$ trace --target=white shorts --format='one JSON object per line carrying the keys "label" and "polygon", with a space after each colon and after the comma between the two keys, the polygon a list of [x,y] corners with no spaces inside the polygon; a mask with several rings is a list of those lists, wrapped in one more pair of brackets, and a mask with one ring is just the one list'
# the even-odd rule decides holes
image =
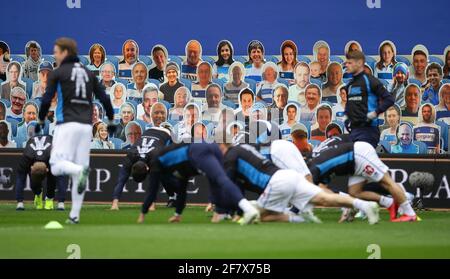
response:
{"label": "white shorts", "polygon": [[89,166],[90,156],[90,148],[92,137],[92,126],[88,124],[83,124],[75,122],[69,122],[57,125],[56,125],[53,137],[52,148],[50,159],[50,165],[54,165],[61,161],[69,161],[82,166],[87,167]]}
{"label": "white shorts", "polygon": [[294,170],[299,173],[304,177],[311,174],[311,173],[304,160],[301,153],[293,143],[285,140],[276,140],[271,143],[270,153],[272,161],[276,166],[282,169],[289,169]]}
{"label": "white shorts", "polygon": [[380,159],[377,154],[375,149],[369,143],[363,142],[355,142],[354,145],[355,170],[354,175],[350,177],[348,183],[348,187],[365,181],[370,182],[379,182],[387,172],[389,169]]}
{"label": "white shorts", "polygon": [[258,200],[258,206],[267,210],[281,213],[285,212],[285,210],[289,205],[293,205],[301,211],[307,206],[312,198],[323,190],[309,182],[300,174],[293,170],[279,170],[271,178],[264,192],[260,196]]}

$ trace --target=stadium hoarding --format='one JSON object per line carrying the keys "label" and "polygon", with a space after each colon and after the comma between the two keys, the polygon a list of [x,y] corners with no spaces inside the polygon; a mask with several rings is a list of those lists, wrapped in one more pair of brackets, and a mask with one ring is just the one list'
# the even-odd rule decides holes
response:
{"label": "stadium hoarding", "polygon": [[[420,193],[420,189],[413,189],[408,181],[409,175],[416,171],[428,172],[434,175],[435,181],[432,190],[424,194],[424,206],[428,208],[450,208],[450,187],[449,183],[450,165],[450,155],[428,155],[424,156],[400,155],[381,155],[382,160],[389,166],[391,174],[394,178],[396,182],[402,185],[410,192],[417,195]],[[91,171],[87,187],[88,191],[85,197],[85,201],[100,202],[108,202],[112,200],[112,195],[123,159],[126,153],[122,151],[93,151],[91,154]],[[2,150],[0,154],[0,201],[5,200],[15,200],[15,185],[16,169],[18,164],[21,159],[22,149],[11,149],[9,150]],[[204,177],[196,177],[194,182],[189,185],[188,189],[189,193],[188,200],[189,203],[207,203],[209,194],[207,185],[208,183]],[[124,202],[142,202],[145,196],[147,180],[138,184],[130,179],[127,183],[121,199]],[[336,177],[331,184],[333,189],[337,191],[346,191],[347,178],[343,177]],[[25,200],[32,200],[33,197],[28,180],[25,190]],[[163,191],[158,198],[159,201],[165,201],[168,197]],[[249,194],[249,198],[255,198],[255,195]],[[70,194],[66,196],[70,200]]]}

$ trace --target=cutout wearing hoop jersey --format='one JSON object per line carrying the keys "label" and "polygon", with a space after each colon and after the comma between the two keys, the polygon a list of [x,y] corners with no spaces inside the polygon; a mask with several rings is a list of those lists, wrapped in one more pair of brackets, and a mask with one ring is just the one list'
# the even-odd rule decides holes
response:
{"label": "cutout wearing hoop jersey", "polygon": [[394,105],[390,107],[384,112],[384,125],[380,126],[381,133],[380,134],[380,141],[385,141],[389,142],[390,146],[396,143],[396,138],[397,128],[400,123],[401,117],[400,107],[398,105]]}
{"label": "cutout wearing hoop jersey", "polygon": [[347,101],[347,94],[346,87],[345,85],[341,85],[337,90],[336,94],[337,102],[337,103],[333,105],[332,109],[333,115],[333,120],[338,121],[344,123],[346,118],[345,112],[345,108]]}
{"label": "cutout wearing hoop jersey", "polygon": [[136,115],[138,120],[142,120],[147,123],[150,124],[152,123],[151,110],[152,106],[156,103],[158,102],[159,91],[157,86],[151,83],[147,85],[146,85],[142,93],[142,103],[137,104],[137,111]]}
{"label": "cutout wearing hoop jersey", "polygon": [[130,148],[137,141],[141,138],[143,132],[141,126],[135,121],[132,121],[128,122],[124,129],[126,137],[125,141],[122,145],[122,149],[126,150]]}
{"label": "cutout wearing hoop jersey", "polygon": [[306,101],[305,105],[301,107],[300,121],[303,122],[309,122],[311,125],[315,123],[316,111],[317,107],[320,105],[322,93],[320,88],[318,85],[314,84],[310,84],[306,87],[305,92],[305,97]]}
{"label": "cutout wearing hoop jersey", "polygon": [[280,128],[281,134],[283,139],[287,140],[292,141],[291,132],[291,128],[296,124],[299,122],[300,114],[300,106],[295,102],[289,102],[285,107],[283,111],[283,122],[280,126]]}
{"label": "cutout wearing hoop jersey", "polygon": [[[363,49],[361,45],[358,41],[352,40],[351,40],[347,42],[344,48],[344,53],[345,57],[350,51],[359,51],[363,52]],[[352,78],[353,75],[352,74],[347,72],[346,69],[345,63],[341,66],[343,66],[343,78],[346,79]]]}
{"label": "cutout wearing hoop jersey", "polygon": [[274,62],[268,62],[263,65],[262,70],[262,81],[258,85],[256,89],[256,93],[257,99],[265,102],[266,104],[271,105],[273,102],[273,89],[279,84],[277,80],[278,78],[278,68]]}
{"label": "cutout wearing hoop jersey", "polygon": [[251,89],[247,88],[243,88],[239,94],[238,98],[239,102],[239,106],[235,111],[236,119],[241,122],[245,124],[245,126],[247,126],[249,122],[250,119],[251,109],[255,101],[255,95],[254,93]]}
{"label": "cutout wearing hoop jersey", "polygon": [[117,126],[117,128],[114,134],[114,137],[117,138],[121,139],[122,141],[126,141],[126,137],[125,128],[129,122],[135,120],[136,110],[132,103],[126,102],[120,106],[119,114],[120,116],[119,122]]}
{"label": "cutout wearing hoop jersey", "polygon": [[413,129],[411,124],[406,122],[402,122],[397,128],[396,135],[396,142],[395,144],[391,146],[391,152],[389,153],[399,154],[397,153],[408,154],[419,154],[419,146],[413,143]]}
{"label": "cutout wearing hoop jersey", "polygon": [[121,83],[116,83],[111,87],[110,92],[110,94],[109,94],[111,102],[114,112],[114,119],[120,119],[120,107],[125,103],[126,99],[126,95],[127,93],[125,85]]}
{"label": "cutout wearing hoop jersey", "polygon": [[419,87],[415,84],[409,84],[405,89],[405,106],[402,108],[401,113],[401,117],[402,121],[411,123],[412,125],[416,125],[418,122],[418,113],[420,104],[421,96],[421,92]]}
{"label": "cutout wearing hoop jersey", "polygon": [[283,113],[288,101],[288,96],[289,94],[287,86],[283,84],[278,84],[274,87],[273,92],[273,100],[274,98],[273,104],[269,107],[270,113],[270,118],[271,120],[279,125],[283,122]]}
{"label": "cutout wearing hoop jersey", "polygon": [[7,121],[16,121],[20,123],[23,119],[23,108],[27,100],[27,95],[25,91],[25,90],[20,87],[15,87],[11,90],[10,97],[10,102],[11,106],[7,109],[6,118]]}
{"label": "cutout wearing hoop jersey", "polygon": [[35,41],[29,41],[25,46],[26,61],[23,64],[23,77],[32,79],[33,81],[37,81],[38,79],[38,72],[39,66],[41,63],[42,53],[42,49],[39,43]]}
{"label": "cutout wearing hoop jersey", "polygon": [[396,104],[400,107],[404,107],[405,105],[405,99],[404,97],[405,89],[408,84],[409,74],[409,70],[407,65],[406,64],[402,62],[398,62],[393,68],[393,79],[392,81],[387,88],[388,91],[394,96],[395,100],[395,104]]}
{"label": "cutout wearing hoop jersey", "polygon": [[185,107],[191,100],[191,94],[190,90],[186,87],[182,86],[175,91],[174,98],[174,105],[169,111],[169,120],[177,122],[177,121],[181,121],[183,118],[183,112]]}
{"label": "cutout wearing hoop jersey", "polygon": [[434,62],[428,65],[426,69],[427,85],[423,93],[422,98],[422,102],[427,102],[433,105],[439,105],[439,90],[442,85],[443,71],[441,66]]}
{"label": "cutout wearing hoop jersey", "polygon": [[201,110],[198,104],[192,102],[187,104],[184,108],[183,113],[183,119],[174,126],[174,133],[176,138],[176,142],[191,142],[191,136],[192,126],[197,122],[201,121]]}
{"label": "cutout wearing hoop jersey", "polygon": [[201,62],[202,52],[202,47],[199,41],[195,40],[191,40],[186,44],[185,51],[186,59],[182,64],[181,73],[181,77],[185,79],[188,79],[193,81],[197,80],[197,68]]}
{"label": "cutout wearing hoop jersey", "polygon": [[243,64],[237,61],[233,62],[228,70],[228,82],[224,86],[224,99],[232,101],[236,106],[239,102],[238,97],[240,91],[245,88],[249,87],[249,84],[244,81],[245,77],[245,69]]}
{"label": "cutout wearing hoop jersey", "polygon": [[387,40],[382,42],[379,46],[379,61],[376,63],[374,71],[374,76],[379,79],[383,79],[389,82],[392,82],[393,76],[393,69],[396,63],[397,63],[396,58],[397,52],[395,44],[391,41]]}
{"label": "cutout wearing hoop jersey", "polygon": [[22,74],[22,67],[20,63],[16,61],[11,61],[6,68],[6,81],[2,82],[1,85],[1,98],[9,100],[10,98],[11,91],[16,87],[22,88],[25,92],[26,88],[26,84],[21,80]]}
{"label": "cutout wearing hoop jersey", "polygon": [[136,101],[136,102],[140,103],[142,100],[142,93],[144,88],[148,83],[148,70],[146,65],[142,62],[137,62],[133,65],[132,70],[132,83],[127,84],[127,99]]}
{"label": "cutout wearing hoop jersey", "polygon": [[12,140],[12,133],[11,124],[4,120],[1,120],[0,123],[0,148],[17,148],[17,144]]}
{"label": "cutout wearing hoop jersey", "polygon": [[11,60],[10,59],[10,49],[8,45],[8,44],[3,41],[0,41],[0,80],[5,81],[6,79],[6,74],[7,70],[6,69]]}
{"label": "cutout wearing hoop jersey", "polygon": [[202,118],[203,120],[212,122],[215,126],[218,123],[220,116],[221,111],[226,107],[222,103],[223,94],[222,89],[218,84],[212,83],[207,87],[206,92],[206,104],[202,113]]}
{"label": "cutout wearing hoop jersey", "polygon": [[155,79],[162,83],[163,81],[164,83],[164,73],[168,60],[168,55],[169,55],[166,47],[161,44],[157,44],[152,48],[151,53],[152,58],[153,62],[154,65],[149,69],[148,74],[148,78],[151,79]]}
{"label": "cutout wearing hoop jersey", "polygon": [[428,153],[431,154],[438,154],[440,150],[440,127],[435,124],[436,113],[435,108],[431,103],[425,103],[420,107],[419,112],[418,122],[413,128],[414,140],[417,141],[423,142],[427,145]]}
{"label": "cutout wearing hoop jersey", "polygon": [[289,87],[289,95],[288,100],[290,101],[294,101],[299,102],[302,106],[306,104],[305,96],[304,92],[306,88],[306,86],[310,84],[310,69],[309,65],[305,62],[300,62],[295,65],[294,72],[295,84]]}
{"label": "cutout wearing hoop jersey", "polygon": [[115,79],[116,73],[116,69],[114,64],[110,62],[106,61],[108,62],[103,63],[101,67],[100,68],[100,83],[104,86],[106,90],[105,90],[107,94],[110,94],[111,88],[116,82]]}
{"label": "cutout wearing hoop jersey", "polygon": [[198,103],[201,104],[205,104],[206,102],[206,91],[207,87],[211,84],[212,78],[212,69],[211,65],[207,62],[203,60],[198,66],[196,70],[197,75],[197,79],[191,86],[191,90],[193,101]]}
{"label": "cutout wearing hoop jersey", "polygon": [[95,43],[90,47],[89,52],[89,56],[90,62],[86,67],[87,69],[91,71],[98,77],[100,76],[100,70],[102,66],[105,62],[106,57],[106,53],[105,49],[101,44],[97,43]]}
{"label": "cutout wearing hoop jersey", "polygon": [[327,138],[326,135],[326,130],[327,126],[331,123],[332,119],[332,110],[330,105],[326,104],[321,104],[316,110],[316,121],[311,127],[311,134],[310,139],[313,140],[317,140],[321,142],[322,142]]}
{"label": "cutout wearing hoop jersey", "polygon": [[173,105],[174,103],[174,98],[176,90],[181,87],[185,85],[179,81],[180,70],[177,64],[173,62],[170,62],[166,64],[165,70],[166,82],[161,84],[159,88],[160,90],[164,95],[164,100],[168,102]]}
{"label": "cutout wearing hoop jersey", "polygon": [[411,54],[412,58],[412,63],[409,70],[410,70],[410,77],[413,79],[420,81],[422,84],[422,88],[426,87],[427,85],[426,69],[428,64],[429,58],[429,52],[427,48],[423,45],[420,44],[415,46],[412,50]]}
{"label": "cutout wearing hoop jersey", "polygon": [[326,101],[334,104],[338,102],[337,101],[336,93],[338,89],[342,84],[343,86],[343,70],[341,64],[340,64],[336,62],[331,62],[333,63],[330,63],[327,69],[327,81],[324,85],[323,83],[322,92],[322,101]]}
{"label": "cutout wearing hoop jersey", "polygon": [[[321,40],[315,43],[313,47],[313,62],[318,62],[320,66],[320,67],[318,75],[317,77],[315,73],[314,74],[315,68],[314,64],[310,65],[311,71],[311,78],[315,78],[320,80],[323,84],[326,80],[326,73],[328,66],[330,62],[330,54],[331,52],[329,44],[325,41]],[[314,70],[313,68],[314,65]]]}
{"label": "cutout wearing hoop jersey", "polygon": [[38,106],[35,102],[31,101],[27,101],[23,107],[22,112],[23,117],[21,122],[17,125],[17,132],[16,136],[21,138],[25,140],[25,139],[28,140],[28,128],[29,124],[33,121],[36,121],[38,113]]}
{"label": "cutout wearing hoop jersey", "polygon": [[262,80],[263,64],[264,66],[265,61],[264,57],[265,53],[264,47],[262,43],[258,40],[254,40],[249,43],[247,49],[248,57],[248,61],[244,64],[246,71],[245,78],[252,79],[256,81],[258,85]]}
{"label": "cutout wearing hoop jersey", "polygon": [[91,143],[91,149],[110,149],[108,150],[114,149],[114,145],[110,142],[109,141],[109,137],[107,129],[107,125],[103,122],[98,122],[93,125],[93,140]]}
{"label": "cutout wearing hoop jersey", "polygon": [[213,73],[213,78],[220,79],[225,81],[229,81],[229,68],[234,62],[233,56],[234,52],[233,46],[231,42],[227,40],[221,40],[217,46],[217,55],[218,59],[213,65],[212,71]]}
{"label": "cutout wearing hoop jersey", "polygon": [[442,78],[450,80],[450,45],[446,47],[443,54],[444,61],[444,65],[443,69],[444,77]]}
{"label": "cutout wearing hoop jersey", "polygon": [[436,107],[436,120],[445,122],[448,125],[450,125],[450,83],[448,83],[442,85],[439,92],[440,99],[439,103]]}
{"label": "cutout wearing hoop jersey", "polygon": [[134,64],[140,60],[138,60],[139,54],[139,47],[136,41],[129,39],[124,42],[124,43],[122,47],[122,51],[123,59],[119,62],[118,71],[119,71],[118,76],[120,78],[128,80],[131,80],[132,76],[132,74],[131,70]]}
{"label": "cutout wearing hoop jersey", "polygon": [[31,98],[33,99],[40,98],[44,95],[46,87],[47,87],[47,81],[49,73],[53,71],[53,66],[51,62],[47,61],[43,61],[39,66],[38,71],[38,80],[33,83],[32,97]]}
{"label": "cutout wearing hoop jersey", "polygon": [[290,86],[295,83],[294,76],[294,69],[297,63],[297,59],[298,51],[297,45],[291,40],[287,40],[282,43],[280,49],[281,61],[277,63],[278,67],[279,77],[288,80]]}

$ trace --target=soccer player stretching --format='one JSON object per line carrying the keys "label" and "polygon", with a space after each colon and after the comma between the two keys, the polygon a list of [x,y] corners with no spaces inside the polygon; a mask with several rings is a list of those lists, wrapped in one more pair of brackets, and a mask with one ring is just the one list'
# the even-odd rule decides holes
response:
{"label": "soccer player stretching", "polygon": [[53,146],[50,157],[51,170],[54,176],[70,175],[72,180],[72,206],[67,223],[75,224],[79,222],[80,214],[89,172],[90,146],[92,135],[91,115],[93,93],[100,101],[104,107],[109,120],[108,126],[109,130],[115,129],[112,123],[114,117],[111,103],[105,92],[103,87],[96,78],[95,74],[86,69],[80,62],[77,56],[77,45],[74,40],[67,38],[60,38],[55,41],[54,55],[58,68],[49,74],[46,91],[42,99],[41,107],[39,111],[39,122],[36,128],[36,133],[42,128],[52,100],[57,93],[57,106],[55,114],[57,123],[53,138]]}

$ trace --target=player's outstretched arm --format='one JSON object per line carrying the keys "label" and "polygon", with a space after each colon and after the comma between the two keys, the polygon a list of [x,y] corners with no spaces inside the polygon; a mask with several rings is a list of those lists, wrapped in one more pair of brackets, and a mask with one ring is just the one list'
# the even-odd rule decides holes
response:
{"label": "player's outstretched arm", "polygon": [[144,221],[145,216],[148,212],[151,205],[156,199],[157,195],[157,192],[159,188],[160,180],[160,173],[158,172],[150,172],[149,177],[149,181],[150,179],[149,185],[148,192],[142,206],[141,211],[141,212],[138,219],[138,223],[143,223]]}
{"label": "player's outstretched arm", "polygon": [[177,182],[176,184],[177,194],[177,198],[175,202],[175,214],[169,220],[170,223],[176,223],[181,222],[181,216],[184,210],[186,205],[187,193],[187,181],[182,181],[184,182]]}

